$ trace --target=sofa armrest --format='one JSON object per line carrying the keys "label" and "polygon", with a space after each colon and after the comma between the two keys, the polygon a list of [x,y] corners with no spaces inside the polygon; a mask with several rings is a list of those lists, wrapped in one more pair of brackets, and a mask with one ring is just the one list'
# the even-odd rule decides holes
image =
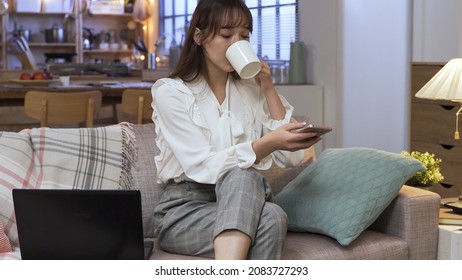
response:
{"label": "sofa armrest", "polygon": [[437,253],[438,233],[439,213],[440,201],[441,197],[436,193],[413,187],[403,186],[398,195],[373,224],[370,229],[399,237],[408,242],[409,250],[409,259],[416,259],[420,260],[427,259],[436,259]]}

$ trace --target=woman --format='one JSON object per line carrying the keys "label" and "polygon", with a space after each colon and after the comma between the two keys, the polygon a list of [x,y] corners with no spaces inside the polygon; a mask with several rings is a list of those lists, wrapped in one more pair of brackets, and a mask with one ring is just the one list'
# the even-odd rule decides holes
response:
{"label": "woman", "polygon": [[167,185],[155,213],[156,228],[161,247],[165,250],[174,253],[212,257],[219,259],[280,259],[287,228],[287,218],[283,210],[271,201],[271,191],[266,179],[255,169],[268,169],[274,160],[279,166],[294,166],[302,161],[304,150],[321,139],[309,133],[292,133],[294,129],[301,128],[303,124],[290,121],[293,109],[284,98],[278,96],[273,84],[269,66],[262,60],[262,69],[254,79],[241,80],[226,58],[225,53],[229,46],[238,40],[248,40],[252,29],[252,15],[242,0],[200,0],[192,17],[179,63],[169,78],[159,80],[153,87],[153,120],[156,126],[157,137],[156,142],[161,152],[155,159],[159,180]]}

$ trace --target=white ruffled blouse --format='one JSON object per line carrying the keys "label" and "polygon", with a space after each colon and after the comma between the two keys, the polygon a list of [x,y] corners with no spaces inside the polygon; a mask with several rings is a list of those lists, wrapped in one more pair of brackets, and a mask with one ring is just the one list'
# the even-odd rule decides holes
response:
{"label": "white ruffled blouse", "polygon": [[285,118],[281,120],[271,119],[266,103],[266,99],[253,79],[249,80],[234,80],[230,75],[227,83],[225,100],[220,104],[204,79],[193,83],[186,83],[179,79],[173,79],[167,78],[158,80],[152,87],[153,105],[153,118],[157,135],[156,143],[160,150],[160,154],[155,158],[158,174],[158,181],[165,183],[171,179],[180,182],[185,180],[208,184],[215,184],[220,176],[233,167],[247,168],[252,167],[263,170],[268,169],[272,164],[273,160],[281,167],[293,166],[299,164],[303,158],[304,151],[291,152],[285,151],[275,151],[255,165],[256,155],[252,148],[252,141],[290,121],[293,113],[293,107],[280,95],[281,100],[286,110]]}

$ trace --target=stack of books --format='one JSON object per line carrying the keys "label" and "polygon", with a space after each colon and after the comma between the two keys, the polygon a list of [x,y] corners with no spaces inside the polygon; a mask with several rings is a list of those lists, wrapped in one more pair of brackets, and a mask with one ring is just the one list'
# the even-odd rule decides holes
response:
{"label": "stack of books", "polygon": [[446,208],[440,208],[439,219],[439,224],[444,225],[458,225],[462,226],[462,215],[460,214],[454,214],[452,209]]}

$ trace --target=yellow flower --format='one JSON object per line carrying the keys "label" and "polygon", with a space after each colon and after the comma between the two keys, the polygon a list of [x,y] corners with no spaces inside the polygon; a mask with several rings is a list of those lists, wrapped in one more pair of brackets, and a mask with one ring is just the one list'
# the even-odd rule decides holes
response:
{"label": "yellow flower", "polygon": [[407,151],[402,151],[401,154],[408,157],[414,158],[420,161],[425,167],[427,171],[418,172],[406,182],[406,185],[421,187],[427,187],[439,182],[443,180],[444,176],[440,172],[440,164],[443,160],[436,158],[434,154],[426,152],[424,153],[416,151],[409,152]]}

